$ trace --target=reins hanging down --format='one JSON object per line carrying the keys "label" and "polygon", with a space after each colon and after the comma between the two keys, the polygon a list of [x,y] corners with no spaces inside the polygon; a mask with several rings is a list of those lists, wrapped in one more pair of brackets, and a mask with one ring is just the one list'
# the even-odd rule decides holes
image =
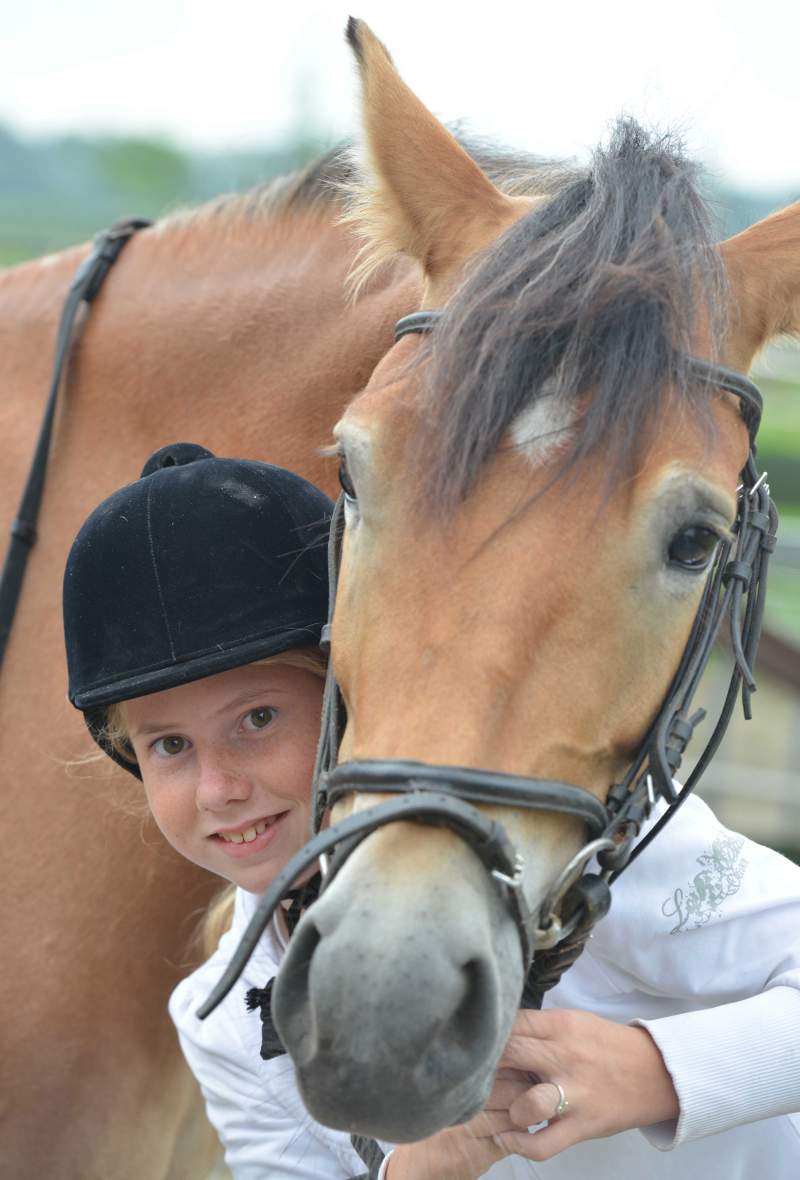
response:
{"label": "reins hanging down", "polygon": [[[768,559],[775,547],[778,518],[765,478],[757,472],[755,441],[763,406],[759,389],[745,376],[698,358],[689,358],[693,377],[736,396],[751,441],[738,495],[735,541],[720,542],[681,662],[659,711],[623,780],[610,788],[605,805],[581,787],[547,780],[514,776],[481,769],[436,766],[407,761],[358,761],[336,765],[343,704],[330,664],[325,685],[322,728],[315,770],[314,824],[317,835],[289,861],[263,897],[224,975],[197,1013],[204,1020],[234,985],[287,888],[319,858],[325,890],[355,848],[371,833],[399,819],[448,826],[469,844],[506,900],[519,931],[526,973],[522,1005],[535,1008],[580,954],[594,924],[607,912],[611,901],[610,886],[664,827],[695,787],[723,738],[740,689],[746,718],[750,716],[750,697],[755,688],[753,672],[763,617]],[[530,912],[523,891],[524,864],[500,823],[488,819],[471,804],[477,802],[571,814],[584,820],[589,840],[559,873],[536,914]],[[690,738],[706,711],[690,712],[693,698],[726,613],[729,620],[734,663],[728,692],[712,735],[683,789],[678,794],[672,784]],[[350,791],[398,795],[320,832],[321,824],[333,805]],[[332,518],[329,546],[329,618],[322,642],[329,642],[334,610],[344,521],[342,496]],[[399,320],[395,336],[433,331],[443,312],[421,311]],[[667,809],[643,840],[635,842],[659,795],[667,802]],[[587,872],[587,865],[596,858],[599,872]]]}
{"label": "reins hanging down", "polygon": [[97,236],[90,253],[80,264],[71,283],[59,323],[50,388],[41,426],[22,496],[10,531],[11,535],[0,580],[0,668],[3,661],[20,594],[30,552],[36,542],[38,517],[43,494],[53,426],[60,387],[74,337],[76,316],[82,304],[90,305],[98,294],[109,271],[130,238],[138,231],[149,226],[151,222],[141,217],[122,220]]}

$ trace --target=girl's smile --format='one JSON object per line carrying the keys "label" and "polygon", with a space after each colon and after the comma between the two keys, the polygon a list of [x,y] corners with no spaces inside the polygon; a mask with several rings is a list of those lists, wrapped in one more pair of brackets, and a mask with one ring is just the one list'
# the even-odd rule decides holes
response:
{"label": "girl's smile", "polygon": [[250,891],[262,892],[307,838],[310,826],[310,789],[321,708],[322,678],[309,669],[268,661],[240,667],[124,703],[124,721],[140,767],[148,801],[157,824],[176,850],[196,863]]}
{"label": "girl's smile", "polygon": [[225,853],[235,859],[242,859],[261,851],[268,846],[275,836],[280,824],[289,813],[284,811],[258,820],[240,830],[220,831],[214,834],[209,838],[222,842]]}

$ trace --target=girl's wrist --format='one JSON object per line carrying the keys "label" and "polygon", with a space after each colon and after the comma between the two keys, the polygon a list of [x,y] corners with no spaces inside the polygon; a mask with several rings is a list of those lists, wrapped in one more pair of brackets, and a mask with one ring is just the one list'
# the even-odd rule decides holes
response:
{"label": "girl's wrist", "polygon": [[408,1173],[403,1156],[408,1152],[406,1148],[400,1146],[392,1149],[387,1158],[387,1163],[384,1172],[384,1180],[408,1180]]}
{"label": "girl's wrist", "polygon": [[675,1087],[658,1046],[646,1028],[632,1025],[627,1027],[631,1033],[637,1034],[635,1042],[637,1067],[635,1072],[641,1082],[641,1086],[637,1087],[643,1101],[642,1116],[637,1125],[644,1126],[677,1119],[680,1113],[680,1103]]}

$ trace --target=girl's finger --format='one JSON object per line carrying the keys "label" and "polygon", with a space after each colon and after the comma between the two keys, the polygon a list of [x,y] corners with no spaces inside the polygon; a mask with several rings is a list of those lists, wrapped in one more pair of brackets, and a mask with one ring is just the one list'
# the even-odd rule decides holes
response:
{"label": "girl's finger", "polygon": [[527,1128],[538,1123],[547,1122],[556,1118],[561,1096],[557,1086],[551,1082],[542,1082],[528,1088],[513,1100],[508,1112],[517,1128]]}
{"label": "girl's finger", "polygon": [[532,1037],[538,1039],[546,1039],[551,1035],[553,1022],[552,1017],[553,1010],[519,1009],[512,1025],[511,1036],[517,1036],[525,1038]]}
{"label": "girl's finger", "polygon": [[477,1115],[464,1126],[464,1131],[474,1139],[493,1139],[500,1134],[517,1131],[517,1127],[507,1110],[499,1111],[492,1111],[484,1110]]}
{"label": "girl's finger", "polygon": [[512,1104],[521,1098],[530,1087],[530,1082],[521,1076],[510,1079],[496,1080],[485,1106],[485,1110],[508,1110]]}
{"label": "girl's finger", "polygon": [[512,1035],[507,1042],[499,1062],[499,1066],[544,1075],[558,1070],[558,1047],[554,1042],[540,1040],[535,1038]]}
{"label": "girl's finger", "polygon": [[566,1116],[551,1123],[542,1129],[533,1133],[519,1132],[500,1132],[494,1138],[494,1143],[509,1155],[516,1154],[528,1159],[539,1162],[547,1160],[585,1137],[575,1124],[571,1124]]}
{"label": "girl's finger", "polygon": [[507,1067],[505,1068],[498,1068],[495,1073],[495,1080],[520,1080],[524,1081],[528,1079],[528,1072],[521,1070]]}

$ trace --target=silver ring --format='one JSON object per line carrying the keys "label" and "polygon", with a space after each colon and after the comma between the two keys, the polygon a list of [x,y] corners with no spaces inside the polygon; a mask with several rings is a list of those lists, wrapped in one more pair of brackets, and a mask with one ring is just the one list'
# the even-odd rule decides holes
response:
{"label": "silver ring", "polygon": [[569,1106],[569,1102],[561,1085],[558,1082],[552,1081],[549,1083],[557,1089],[559,1097],[559,1101],[551,1121],[559,1119],[565,1114]]}

